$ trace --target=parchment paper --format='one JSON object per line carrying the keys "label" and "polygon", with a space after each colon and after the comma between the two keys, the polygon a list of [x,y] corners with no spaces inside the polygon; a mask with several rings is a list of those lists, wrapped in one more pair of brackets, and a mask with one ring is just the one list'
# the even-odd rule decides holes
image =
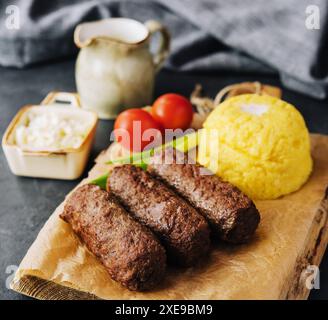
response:
{"label": "parchment paper", "polygon": [[[297,262],[302,255],[318,212],[328,213],[327,200],[323,201],[328,183],[328,136],[312,135],[312,152],[314,160],[314,170],[309,180],[299,191],[277,200],[255,202],[263,218],[252,242],[246,245],[232,246],[224,244],[214,245],[208,260],[195,267],[187,269],[169,268],[164,282],[155,290],[144,293],[131,292],[110,279],[105,269],[89,251],[84,247],[73,233],[69,225],[63,222],[58,216],[63,208],[63,203],[59,206],[46,223],[21,263],[12,284],[13,289],[41,298],[54,297],[56,291],[61,290],[54,283],[88,293],[104,299],[275,299],[282,298],[282,290],[291,281]],[[90,171],[89,180],[107,171],[108,166],[100,164],[110,157],[110,152],[103,152],[97,159],[98,164]],[[321,246],[326,247],[326,227],[321,229]],[[59,298],[71,298],[76,296],[63,293]],[[47,280],[36,283],[30,279]],[[66,289],[62,292],[71,292]]]}

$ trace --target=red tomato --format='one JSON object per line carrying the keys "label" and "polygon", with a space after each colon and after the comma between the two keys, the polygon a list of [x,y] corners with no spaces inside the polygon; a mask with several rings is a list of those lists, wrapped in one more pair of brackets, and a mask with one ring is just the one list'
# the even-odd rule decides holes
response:
{"label": "red tomato", "polygon": [[117,141],[122,144],[123,147],[130,150],[134,152],[139,152],[145,149],[148,144],[155,141],[159,141],[159,145],[162,141],[161,140],[162,128],[160,124],[156,122],[153,118],[147,111],[140,109],[130,109],[121,113],[117,118],[114,125],[114,134]]}
{"label": "red tomato", "polygon": [[180,95],[171,93],[169,94],[165,94],[161,96],[157,99],[153,105],[152,110],[152,114],[155,120],[162,124],[165,129],[176,129],[180,128],[184,130],[188,129],[192,121],[193,115],[193,109],[191,104],[188,99]]}

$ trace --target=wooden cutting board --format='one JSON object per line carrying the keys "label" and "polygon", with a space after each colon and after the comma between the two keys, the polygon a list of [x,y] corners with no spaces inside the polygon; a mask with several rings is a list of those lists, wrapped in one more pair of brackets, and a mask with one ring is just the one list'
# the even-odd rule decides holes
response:
{"label": "wooden cutting board", "polygon": [[[246,245],[236,246],[222,244],[213,246],[209,259],[192,268],[186,269],[169,268],[164,282],[155,290],[144,293],[131,292],[110,279],[105,269],[87,249],[83,246],[67,224],[60,220],[58,216],[63,208],[62,203],[51,216],[24,258],[11,285],[12,289],[24,294],[41,299],[217,299],[304,299],[308,298],[310,280],[319,265],[326,248],[328,239],[327,225],[328,205],[328,136],[311,135],[312,151],[314,162],[314,170],[308,182],[297,192],[276,200],[255,202],[263,218],[253,240]],[[113,155],[113,147],[98,156],[97,163],[90,173],[89,180],[109,170],[104,162]]]}

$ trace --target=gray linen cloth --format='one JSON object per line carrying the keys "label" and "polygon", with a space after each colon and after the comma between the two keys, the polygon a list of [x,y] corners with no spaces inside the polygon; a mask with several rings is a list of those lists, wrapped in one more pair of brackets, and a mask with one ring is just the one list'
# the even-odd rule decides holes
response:
{"label": "gray linen cloth", "polygon": [[[10,1],[2,0],[0,4],[0,65],[20,68],[36,63],[73,55],[77,52],[73,40],[73,32],[77,24],[84,21],[91,21],[103,18],[123,16],[143,21],[155,19],[166,25],[169,29],[173,38],[171,55],[166,64],[167,68],[183,71],[214,71],[231,70],[239,72],[252,72],[267,73],[278,72],[283,83],[287,87],[311,96],[322,99],[328,97],[328,0],[322,0],[189,0],[123,0],[119,1],[107,0],[61,0],[24,0]],[[19,10],[19,30],[8,28],[8,20],[11,16],[9,5],[15,5]],[[306,23],[307,19],[313,22],[311,9],[307,13],[307,7],[313,5],[318,7],[319,19],[316,25],[319,29],[309,29]]]}

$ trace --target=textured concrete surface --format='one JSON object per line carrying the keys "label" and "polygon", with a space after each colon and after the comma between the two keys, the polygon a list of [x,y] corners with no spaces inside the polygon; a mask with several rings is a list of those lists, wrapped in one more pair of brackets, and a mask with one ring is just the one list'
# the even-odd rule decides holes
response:
{"label": "textured concrete surface", "polygon": [[[15,269],[36,237],[45,222],[56,207],[64,198],[67,193],[76,185],[78,181],[65,182],[61,181],[15,177],[10,171],[1,148],[0,155],[0,299],[26,299],[26,298],[7,289],[6,285],[12,276]],[[49,91],[74,91],[74,61],[63,61],[47,65],[43,65],[22,70],[0,68],[0,128],[1,138],[10,121],[19,108],[27,104],[38,104]],[[201,83],[209,95],[213,95],[225,85],[237,82],[258,80],[265,83],[280,84],[279,80],[273,76],[265,76],[215,73],[211,74],[179,74],[167,72],[161,72],[158,77],[155,92],[155,96],[168,92],[174,92],[189,95],[193,89],[196,83]],[[328,134],[328,101],[318,101],[284,89],[284,99],[296,105],[302,113],[310,130],[319,133]],[[87,170],[92,166],[93,159],[103,149],[108,146],[112,125],[112,121],[100,121],[95,142]],[[313,290],[310,297],[314,299],[328,299],[328,258],[327,253],[320,267],[320,290]]]}

